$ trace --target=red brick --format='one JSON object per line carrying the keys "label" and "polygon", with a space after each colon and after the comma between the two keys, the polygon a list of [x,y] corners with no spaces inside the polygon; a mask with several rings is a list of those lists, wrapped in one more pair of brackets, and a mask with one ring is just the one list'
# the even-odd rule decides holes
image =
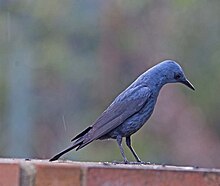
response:
{"label": "red brick", "polygon": [[1,160],[0,165],[0,186],[19,186],[20,169],[19,164],[15,163],[7,162],[3,162],[5,161]]}
{"label": "red brick", "polygon": [[108,168],[88,167],[87,172],[87,179],[86,177],[87,186],[106,185],[122,186],[125,185],[136,185],[140,186],[144,185],[157,186],[192,186],[220,186],[220,173],[206,173],[194,171],[181,171],[173,170],[175,171],[167,170],[160,170],[144,169],[116,168]]}
{"label": "red brick", "polygon": [[0,186],[18,186],[21,184],[39,186],[68,186],[72,185],[93,186],[99,185],[108,186],[138,185],[139,186],[145,185],[156,186],[195,186],[220,186],[220,170],[216,169],[197,169],[186,167],[166,166],[166,167],[154,165],[147,165],[145,166],[141,165],[137,166],[127,165],[119,165],[96,163],[74,162],[69,161],[67,162],[51,163],[47,161],[31,160],[32,161],[16,160],[10,160],[0,159]]}
{"label": "red brick", "polygon": [[34,164],[36,168],[36,175],[35,182],[36,186],[77,186],[81,185],[80,182],[81,176],[81,172],[80,167],[64,163],[34,163]]}

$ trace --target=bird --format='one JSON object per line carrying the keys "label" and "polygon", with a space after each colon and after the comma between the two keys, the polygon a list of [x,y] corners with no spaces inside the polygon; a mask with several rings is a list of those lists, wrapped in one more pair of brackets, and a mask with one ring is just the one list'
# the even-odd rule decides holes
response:
{"label": "bird", "polygon": [[127,147],[129,148],[134,157],[137,162],[142,162],[136,153],[132,146],[131,141],[131,136],[141,128],[145,124],[152,114],[159,94],[161,89],[165,84],[172,83],[181,83],[193,90],[195,90],[194,86],[190,82],[186,77],[182,68],[178,63],[172,60],[164,60],[149,69],[142,74],[129,86],[116,97],[113,101],[96,120],[95,122],[94,122],[71,140],[72,144],[67,148],[52,157],[49,161],[54,161],[58,159],[63,155],[73,149],[79,150],[96,140],[114,139],[116,140],[123,158],[123,163],[128,164],[129,162],[125,155],[124,150],[122,146],[122,139],[125,138]]}

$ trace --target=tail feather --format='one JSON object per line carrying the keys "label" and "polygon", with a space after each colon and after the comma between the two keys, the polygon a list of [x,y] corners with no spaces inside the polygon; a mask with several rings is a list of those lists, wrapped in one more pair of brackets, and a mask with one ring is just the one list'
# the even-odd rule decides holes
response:
{"label": "tail feather", "polygon": [[71,146],[65,149],[52,157],[49,161],[54,161],[58,159],[63,155],[68,152],[80,145],[82,142],[83,141],[79,141],[79,140]]}
{"label": "tail feather", "polygon": [[87,127],[84,131],[83,131],[76,136],[72,139],[70,140],[72,141],[76,141],[74,140],[78,139],[82,137],[89,132],[92,128],[92,126]]}
{"label": "tail feather", "polygon": [[84,142],[85,137],[86,139],[86,134],[88,134],[88,133],[92,128],[92,126],[87,127],[84,131],[83,131],[72,139],[71,141],[74,141],[72,145],[69,147],[60,152],[52,157],[49,161],[54,161],[58,159],[63,155],[68,152],[77,147],[76,151],[77,150],[78,150],[85,146],[91,142],[94,140],[92,140],[90,141],[85,144],[83,144]]}

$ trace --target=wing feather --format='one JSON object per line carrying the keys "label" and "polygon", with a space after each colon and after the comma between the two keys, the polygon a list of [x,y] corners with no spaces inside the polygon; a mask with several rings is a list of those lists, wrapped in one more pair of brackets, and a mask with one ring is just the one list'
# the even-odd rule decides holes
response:
{"label": "wing feather", "polygon": [[102,114],[94,123],[91,127],[92,127],[87,134],[83,137],[84,139],[82,143],[78,148],[79,149],[83,147],[88,144],[94,140],[95,140],[106,134],[121,124],[127,119],[136,113],[147,103],[151,93],[150,89],[147,87],[141,86],[139,86],[125,91],[120,94],[114,101]]}

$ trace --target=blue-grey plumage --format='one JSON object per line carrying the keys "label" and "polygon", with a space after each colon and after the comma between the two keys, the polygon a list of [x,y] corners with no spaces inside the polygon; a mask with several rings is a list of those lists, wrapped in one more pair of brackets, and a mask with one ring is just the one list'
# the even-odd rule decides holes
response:
{"label": "blue-grey plumage", "polygon": [[131,85],[115,98],[115,99],[111,104],[101,115],[94,123],[72,139],[73,143],[70,147],[62,151],[50,159],[50,161],[56,160],[61,156],[72,149],[77,148],[76,150],[79,150],[93,141],[99,139],[107,139],[111,138],[116,139],[118,144],[125,163],[129,163],[125,156],[121,143],[122,143],[122,138],[126,136],[126,143],[129,148],[134,156],[137,162],[141,162],[141,161],[133,149],[131,145],[131,135],[133,134],[143,126],[152,114],[161,88],[168,83],[182,83],[194,90],[193,85],[187,80],[183,71],[179,64],[174,61],[170,60],[166,60],[156,65],[145,72],[136,79]]}

